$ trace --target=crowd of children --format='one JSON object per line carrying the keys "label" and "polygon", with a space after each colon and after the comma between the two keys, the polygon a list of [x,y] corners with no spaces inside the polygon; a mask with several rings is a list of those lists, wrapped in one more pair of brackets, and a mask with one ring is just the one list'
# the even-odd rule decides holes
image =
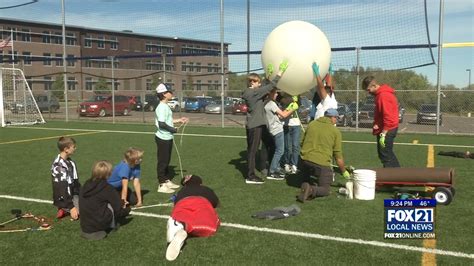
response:
{"label": "crowd of children", "polygon": [[[140,208],[143,204],[143,198],[140,180],[141,176],[141,164],[144,152],[141,148],[129,147],[124,153],[123,160],[114,166],[108,161],[103,160],[97,161],[93,164],[90,177],[81,187],[76,165],[71,157],[76,150],[76,141],[70,137],[60,137],[57,143],[59,153],[52,163],[51,171],[53,191],[53,203],[57,210],[56,218],[61,219],[69,215],[72,220],[80,220],[81,236],[86,239],[93,240],[99,240],[105,238],[109,232],[115,231],[130,212],[132,206]],[[184,186],[176,195],[174,208],[168,226],[167,238],[169,246],[166,252],[166,259],[171,260],[176,259],[187,236],[209,236],[215,233],[220,223],[219,219],[215,210],[219,201],[213,190],[203,185],[201,177],[194,175],[187,175],[180,183]],[[157,129],[155,136],[155,141],[157,145],[157,175],[159,183],[158,192],[165,193],[174,193],[180,186],[172,182],[169,166],[173,144],[173,134],[178,132],[173,123],[188,123],[188,118],[173,120],[171,111],[167,104],[173,93],[163,83],[157,86],[157,97],[161,100],[155,114],[155,122]],[[129,188],[129,183],[133,184],[133,191]]]}

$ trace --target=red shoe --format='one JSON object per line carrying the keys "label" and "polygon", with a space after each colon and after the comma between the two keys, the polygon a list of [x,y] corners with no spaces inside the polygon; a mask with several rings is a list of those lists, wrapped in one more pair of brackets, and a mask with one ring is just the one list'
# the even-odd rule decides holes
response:
{"label": "red shoe", "polygon": [[57,216],[55,216],[59,219],[64,218],[66,216],[67,216],[68,213],[61,208],[59,208],[57,212]]}

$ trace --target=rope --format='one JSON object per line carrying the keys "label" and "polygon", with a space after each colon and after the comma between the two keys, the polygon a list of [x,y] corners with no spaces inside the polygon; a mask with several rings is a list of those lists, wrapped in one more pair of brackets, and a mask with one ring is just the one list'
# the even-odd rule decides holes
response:
{"label": "rope", "polygon": [[[8,221],[1,224],[0,231],[0,233],[25,232],[28,231],[43,231],[50,230],[52,227],[51,220],[43,216],[36,216],[30,213],[26,213],[22,215]],[[20,228],[17,227],[13,228],[5,228],[4,225],[11,222],[20,220],[21,219],[33,219],[38,225],[38,227],[34,227]]]}
{"label": "rope", "polygon": [[[180,154],[177,146],[175,141],[173,141],[173,144],[175,148],[178,158],[178,160],[180,168],[181,179],[184,179],[182,163]],[[182,141],[185,128],[188,122],[184,122],[186,123],[182,123],[178,128],[179,129],[182,125],[183,127],[183,129],[181,133],[180,140],[180,146],[182,146]]]}

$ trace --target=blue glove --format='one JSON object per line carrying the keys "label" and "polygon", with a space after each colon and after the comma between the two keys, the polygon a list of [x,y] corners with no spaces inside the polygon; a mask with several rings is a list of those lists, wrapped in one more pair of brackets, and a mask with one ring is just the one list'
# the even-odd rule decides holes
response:
{"label": "blue glove", "polygon": [[385,138],[386,134],[384,133],[380,133],[379,138],[379,143],[382,148],[385,148],[386,144],[385,146]]}
{"label": "blue glove", "polygon": [[329,75],[333,76],[334,74],[333,64],[331,63],[330,62],[328,73],[329,71]]}
{"label": "blue glove", "polygon": [[317,76],[321,75],[320,74],[319,70],[319,66],[315,61],[312,65],[312,69],[314,74]]}

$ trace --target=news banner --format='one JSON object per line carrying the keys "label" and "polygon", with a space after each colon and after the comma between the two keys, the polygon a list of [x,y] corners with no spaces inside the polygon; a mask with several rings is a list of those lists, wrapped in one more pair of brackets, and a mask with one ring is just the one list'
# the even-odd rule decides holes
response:
{"label": "news banner", "polygon": [[432,199],[399,200],[396,199],[384,199],[384,214],[385,222],[384,239],[432,239],[436,238],[435,229],[435,218],[436,200]]}

